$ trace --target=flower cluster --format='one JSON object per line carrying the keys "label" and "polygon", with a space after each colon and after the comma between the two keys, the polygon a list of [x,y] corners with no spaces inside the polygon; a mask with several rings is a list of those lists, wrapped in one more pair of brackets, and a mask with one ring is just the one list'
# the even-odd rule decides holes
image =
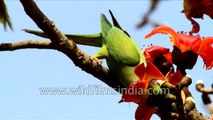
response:
{"label": "flower cluster", "polygon": [[204,61],[205,65],[206,65],[206,69],[211,69],[213,65],[213,56],[211,55],[209,55],[213,53],[213,46],[212,48],[213,41],[213,37],[208,37],[202,38],[199,36],[188,35],[182,32],[178,33],[174,31],[174,30],[167,26],[160,26],[156,28],[155,28],[152,32],[145,36],[145,38],[148,38],[155,34],[160,33],[165,34],[169,34],[171,35],[170,40],[172,44],[174,47],[172,54],[172,61],[179,67],[183,69],[192,69],[195,64],[197,60],[198,55],[200,55]]}
{"label": "flower cluster", "polygon": [[[146,56],[147,66],[143,64],[138,65],[135,69],[135,73],[138,77],[138,81],[129,85],[129,89],[135,88],[139,90],[143,89],[145,92],[148,88],[150,81],[154,79],[160,80],[161,82],[156,84],[155,88],[159,87],[162,81],[166,81],[174,85],[180,82],[186,74],[184,69],[192,69],[195,64],[197,60],[198,54],[203,59],[207,70],[212,68],[213,64],[213,56],[209,54],[213,53],[212,42],[213,44],[213,37],[202,38],[199,36],[195,36],[184,34],[183,32],[179,33],[175,32],[174,30],[169,27],[165,26],[159,26],[144,37],[148,38],[157,33],[169,34],[171,35],[170,40],[174,48],[171,53],[168,48],[166,48],[159,46],[152,46],[147,48],[144,52],[145,58]],[[135,115],[136,120],[149,120],[154,112],[155,112],[157,108],[147,105],[147,99],[149,96],[149,94],[132,94],[124,93],[120,102],[134,102],[139,104],[137,109]],[[176,72],[173,68],[174,63],[177,67]]]}

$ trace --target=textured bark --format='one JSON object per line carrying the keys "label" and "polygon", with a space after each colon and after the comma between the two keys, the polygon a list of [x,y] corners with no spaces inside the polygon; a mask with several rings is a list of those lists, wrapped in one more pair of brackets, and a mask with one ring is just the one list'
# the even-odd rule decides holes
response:
{"label": "textured bark", "polygon": [[32,48],[41,49],[56,49],[54,45],[53,45],[51,41],[45,40],[47,41],[41,41],[31,40],[28,40],[24,41],[9,43],[1,43],[0,46],[0,51],[12,51],[22,49]]}
{"label": "textured bark", "polygon": [[187,115],[188,120],[207,120],[209,119],[205,116],[201,114],[203,113],[199,113],[196,109],[194,109],[190,111]]}

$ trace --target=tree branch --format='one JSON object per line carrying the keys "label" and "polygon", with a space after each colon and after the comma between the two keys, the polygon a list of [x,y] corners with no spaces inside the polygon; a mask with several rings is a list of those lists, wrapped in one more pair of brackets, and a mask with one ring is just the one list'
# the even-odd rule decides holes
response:
{"label": "tree branch", "polygon": [[53,45],[51,41],[47,40],[46,41],[30,40],[26,40],[24,41],[9,43],[1,43],[0,46],[0,51],[12,51],[22,49],[30,48],[45,49],[56,49],[54,45]]}
{"label": "tree branch", "polygon": [[54,23],[47,18],[40,10],[37,6],[35,2],[32,0],[20,0],[22,4],[27,15],[36,23],[39,28],[43,30],[45,34],[47,34],[50,38],[56,49],[62,52],[68,56],[74,63],[75,65],[79,67],[83,70],[97,78],[102,81],[108,85],[113,88],[118,88],[118,86],[123,87],[123,86],[109,71],[109,70],[101,65],[100,64],[97,60],[93,59],[85,53],[79,49],[75,43],[71,40],[70,40],[62,33],[60,31],[54,24]]}
{"label": "tree branch", "polygon": [[[117,88],[118,86],[123,87],[121,83],[110,73],[108,69],[99,64],[98,60],[93,59],[85,53],[79,49],[75,43],[71,40],[70,40],[62,33],[59,30],[54,24],[54,23],[47,18],[39,9],[33,0],[20,0],[28,16],[36,23],[39,28],[43,30],[45,34],[49,36],[52,42],[52,44],[55,48],[56,49],[62,52],[68,56],[74,63],[74,64],[95,77],[102,81],[108,85],[113,88]],[[193,111],[189,111],[188,115],[193,117],[188,117],[192,119],[197,120],[197,118],[204,119],[202,115],[196,111],[196,109],[191,110]]]}
{"label": "tree branch", "polygon": [[196,85],[196,88],[199,92],[207,94],[213,94],[213,89],[211,89],[205,88],[205,87],[202,80],[199,80]]}
{"label": "tree branch", "polygon": [[213,94],[213,88],[212,90],[213,86],[213,84],[211,89],[207,88],[206,89],[202,80],[199,80],[196,85],[196,89],[203,94],[202,95],[201,98],[202,96],[202,100],[204,104],[211,113],[213,112],[213,106],[212,101],[210,95]]}

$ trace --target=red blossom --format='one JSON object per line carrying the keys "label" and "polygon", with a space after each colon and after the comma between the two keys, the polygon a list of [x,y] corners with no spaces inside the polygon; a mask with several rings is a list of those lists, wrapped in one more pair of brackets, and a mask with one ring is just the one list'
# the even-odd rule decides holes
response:
{"label": "red blossom", "polygon": [[[145,94],[149,81],[155,78],[162,79],[160,80],[165,80],[165,79],[162,73],[157,69],[155,65],[154,65],[149,61],[147,61],[147,65],[145,68],[144,64],[142,64],[138,65],[135,69],[135,73],[138,77],[138,81],[134,83],[130,84],[127,90],[129,92],[127,92],[122,96],[122,100],[119,102],[134,102],[138,103],[142,100],[140,99],[146,98],[146,92]],[[132,90],[135,90],[135,92],[130,91]],[[139,92],[143,94],[138,94]],[[134,94],[129,94],[131,93],[136,93]]]}
{"label": "red blossom", "polygon": [[172,62],[170,58],[172,57],[168,56],[172,54],[169,53],[169,49],[161,46],[150,46],[152,47],[148,47],[148,48],[144,50],[144,54],[146,58],[147,60],[148,58],[151,62],[155,62],[154,61],[155,58],[163,56],[167,58],[169,61],[169,62],[173,63]]}
{"label": "red blossom", "polygon": [[181,80],[182,78],[182,77],[181,73],[177,72],[172,74],[171,70],[164,78],[164,76],[153,63],[148,60],[147,61],[147,65],[145,68],[144,64],[142,64],[138,65],[135,69],[135,73],[138,77],[138,81],[134,83],[130,84],[130,85],[127,90],[128,91],[124,93],[121,100],[118,102],[134,102],[139,104],[139,105],[136,111],[135,116],[136,120],[149,120],[154,112],[157,110],[153,107],[148,106],[146,100],[147,102],[147,97],[149,96],[147,92],[147,87],[149,83],[152,79],[155,79],[164,80],[169,82],[174,81],[171,83],[175,84]]}
{"label": "red blossom", "polygon": [[206,37],[205,39],[204,37],[201,43],[200,48],[197,52],[203,59],[206,65],[206,69],[211,69],[213,65],[213,57],[212,52],[213,54],[213,46],[212,48],[213,41],[213,37]]}
{"label": "red blossom", "polygon": [[213,20],[213,1],[211,0],[184,0],[184,5],[183,3],[184,8],[184,12],[187,19],[190,20],[193,26],[192,31],[191,29],[191,33],[195,33],[199,32],[200,28],[198,23],[192,19],[192,17],[195,18],[203,18],[204,13],[205,14],[212,18]]}
{"label": "red blossom", "polygon": [[[184,53],[188,51],[191,51],[201,56],[204,61],[205,65],[206,65],[206,69],[211,69],[213,65],[213,56],[211,55],[213,52],[213,46],[212,48],[213,41],[213,37],[208,37],[201,39],[201,37],[199,36],[195,36],[184,34],[183,32],[179,33],[175,32],[174,30],[169,27],[165,26],[160,26],[156,28],[152,31],[152,32],[146,35],[145,38],[148,38],[155,34],[159,33],[166,34],[170,34],[171,36],[170,40],[173,46],[178,48],[182,53]],[[190,55],[189,57],[186,59],[190,59]],[[177,57],[179,57],[178,55]],[[185,58],[185,55],[184,56]],[[174,60],[173,61],[174,63]]]}
{"label": "red blossom", "polygon": [[145,58],[153,63],[159,70],[163,75],[166,75],[172,66],[173,62],[172,61],[172,55],[170,51],[169,53],[169,49],[161,46],[153,46],[146,48],[144,51]]}
{"label": "red blossom", "polygon": [[[122,100],[118,103],[123,102],[134,102],[139,103],[139,105],[136,111],[135,116],[136,120],[149,120],[154,112],[155,112],[155,108],[151,107],[150,107],[146,104],[146,100],[148,96],[148,94],[146,94],[146,91],[149,81],[155,78],[163,79],[163,80],[165,79],[161,72],[149,61],[147,61],[147,65],[145,68],[144,64],[141,64],[136,67],[135,72],[138,77],[138,82],[130,84],[129,88],[128,88],[126,93],[122,96]],[[133,92],[134,94],[130,94],[130,92],[132,93],[132,91],[128,91],[130,90],[128,89],[134,90],[137,92]],[[143,94],[139,94],[139,92],[141,93]]]}
{"label": "red blossom", "polygon": [[174,73],[173,74],[173,70],[172,67],[168,73],[167,73],[165,77],[168,82],[174,85],[175,85],[180,82],[183,76],[182,75],[180,71],[178,70]]}
{"label": "red blossom", "polygon": [[149,107],[147,104],[147,99],[145,99],[141,101],[137,109],[136,110],[135,115],[135,119],[138,120],[150,120],[151,117],[156,110],[154,107]]}
{"label": "red blossom", "polygon": [[[147,61],[147,67],[143,67],[145,66],[142,64],[138,65],[135,69],[135,74],[138,76],[139,80],[137,81],[141,82],[145,82],[146,85],[149,83],[150,80],[155,78],[164,79],[164,75],[160,72],[156,66],[149,61]],[[146,86],[145,86],[144,85],[144,89],[146,89]]]}

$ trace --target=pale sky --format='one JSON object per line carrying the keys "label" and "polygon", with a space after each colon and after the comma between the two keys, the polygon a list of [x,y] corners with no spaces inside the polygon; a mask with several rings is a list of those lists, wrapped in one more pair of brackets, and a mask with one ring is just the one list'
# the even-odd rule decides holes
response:
{"label": "pale sky", "polygon": [[[70,59],[60,52],[53,50],[44,50],[27,49],[10,52],[0,52],[0,63],[1,69],[0,76],[0,119],[65,119],[74,120],[95,119],[99,120],[101,119],[130,120],[134,119],[135,110],[137,106],[133,103],[124,103],[118,104],[118,102],[121,98],[121,95],[49,95],[42,95],[40,92],[40,88],[64,88],[68,89],[73,88],[81,88],[93,87],[106,88],[109,87],[89,74],[76,67]],[[150,0],[136,1],[98,1],[94,0],[88,1],[83,0],[79,1],[75,0],[71,1],[66,0],[62,1],[42,1],[40,0],[36,2],[40,8],[48,18],[52,20],[61,31],[65,33],[82,34],[96,33],[100,32],[100,14],[103,13],[111,20],[108,10],[111,9],[120,24],[131,36],[139,46],[154,44],[172,48],[168,35],[156,35],[148,40],[144,40],[144,36],[154,28],[148,25],[141,29],[136,29],[136,25],[144,14],[148,9]],[[26,15],[21,4],[17,1],[6,1],[13,24],[14,32],[4,32],[2,25],[0,28],[0,43],[27,40],[43,40],[45,39],[33,35],[27,34],[20,30],[25,29],[25,28],[39,30],[32,20]],[[191,28],[191,23],[187,21],[183,13],[179,13],[183,10],[182,1],[165,1],[161,2],[157,9],[150,18],[167,25],[178,31],[189,31]],[[195,84],[198,79],[203,79],[206,86],[210,88],[213,80],[213,70],[206,71],[203,67],[203,61],[199,58],[197,63],[193,70],[187,71],[192,77],[193,83],[190,87],[191,92],[195,98],[197,110],[205,114],[210,113],[205,109],[201,100],[201,94],[195,90]],[[200,24],[201,28],[200,35],[205,37],[213,35],[213,21],[206,15],[203,20],[197,20]],[[79,46],[82,50],[91,55],[98,51],[98,48],[93,47]],[[153,120],[157,118],[154,116]]]}

